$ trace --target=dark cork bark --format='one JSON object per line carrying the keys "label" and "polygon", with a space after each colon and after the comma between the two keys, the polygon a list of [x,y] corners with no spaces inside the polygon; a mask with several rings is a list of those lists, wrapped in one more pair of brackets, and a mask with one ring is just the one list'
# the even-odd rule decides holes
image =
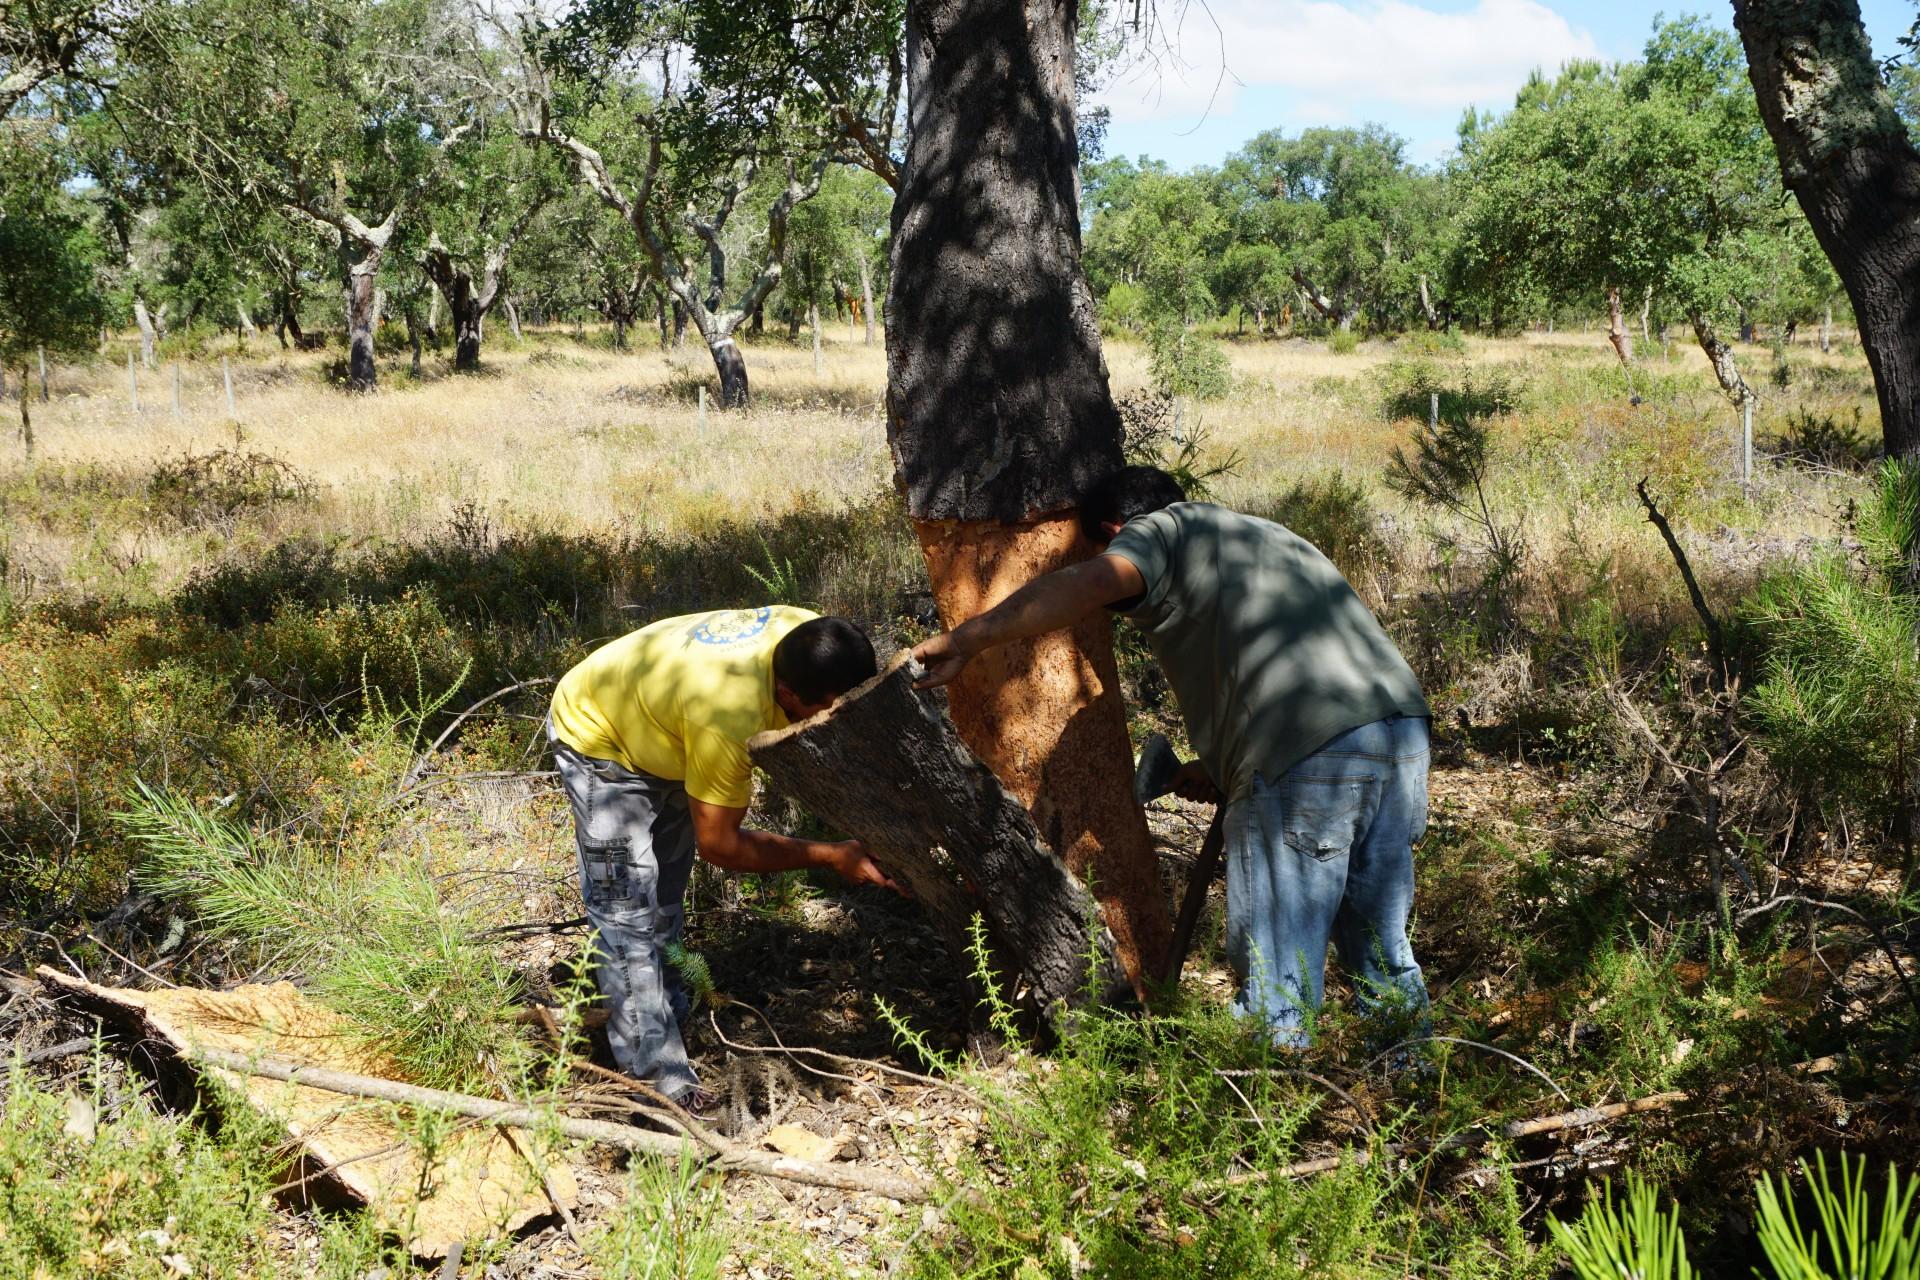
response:
{"label": "dark cork bark", "polygon": [[913,518],[1014,521],[1073,507],[1090,483],[1121,465],[1119,426],[1100,349],[1096,316],[1081,264],[1073,77],[1076,6],[1071,0],[918,0],[910,5],[907,26],[910,128],[904,177],[893,211],[892,280],[887,302],[888,426],[899,481]]}
{"label": "dark cork bark", "polygon": [[1785,183],[1794,193],[1851,298],[1875,381],[1887,453],[1920,463],[1920,157],[1885,89],[1855,0],[1734,0],[1734,20],[1744,45],[1761,116],[1775,143]]}
{"label": "dark cork bark", "polygon": [[[785,792],[832,825],[866,843],[871,855],[891,874],[904,881],[956,950],[956,963],[964,963],[971,919],[982,916],[997,966],[1011,991],[1026,990],[1022,1003],[1049,1014],[1107,990],[1117,973],[1112,941],[1087,890],[1041,840],[1026,811],[963,744],[946,716],[944,693],[913,689],[913,664],[904,656],[884,673],[843,698],[830,710],[790,728],[758,735],[748,743],[752,758]],[[1098,981],[1089,984],[1088,957],[1098,956]]]}

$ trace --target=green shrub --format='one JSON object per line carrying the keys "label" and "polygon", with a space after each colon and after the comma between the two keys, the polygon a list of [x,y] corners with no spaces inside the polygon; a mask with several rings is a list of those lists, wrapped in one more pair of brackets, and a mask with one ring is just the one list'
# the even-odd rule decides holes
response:
{"label": "green shrub", "polygon": [[1330,353],[1338,355],[1352,354],[1358,350],[1360,343],[1359,335],[1351,329],[1336,329],[1328,335],[1327,346]]}
{"label": "green shrub", "polygon": [[1862,509],[1858,529],[1860,564],[1851,564],[1838,553],[1825,554],[1764,581],[1746,610],[1767,643],[1764,673],[1747,702],[1770,755],[1803,785],[1883,817],[1920,803],[1920,648],[1920,602],[1902,580],[1920,525],[1920,469],[1890,461],[1881,470],[1876,490]]}
{"label": "green shrub", "polygon": [[1337,470],[1294,482],[1287,490],[1275,496],[1257,498],[1246,504],[1247,513],[1277,521],[1316,546],[1351,579],[1364,570],[1391,570],[1394,549],[1381,534],[1377,515],[1366,487]]}
{"label": "green shrub", "polygon": [[5,1123],[0,1125],[0,1275],[28,1280],[76,1280],[104,1276],[148,1280],[276,1274],[269,1188],[278,1180],[281,1140],[243,1104],[227,1108],[217,1135],[210,1135],[191,1117],[176,1119],[158,1114],[143,1096],[134,1093],[117,1115],[106,1115],[102,1088],[88,1075],[75,1092],[57,1093],[39,1087],[25,1069],[15,1066],[6,1080]]}
{"label": "green shrub", "polygon": [[392,860],[368,872],[326,854],[263,843],[177,797],[143,787],[118,820],[145,852],[139,878],[146,887],[195,910],[212,934],[277,956],[310,974],[315,995],[346,1020],[357,1041],[392,1058],[415,1083],[458,1090],[484,1089],[501,1077],[515,1080],[527,1065],[527,1050],[510,1013],[519,996],[519,979],[495,951],[481,944],[478,921],[442,902],[425,870],[413,859]]}
{"label": "green shrub", "polygon": [[1615,1206],[1611,1185],[1604,1188],[1600,1201],[1589,1203],[1577,1225],[1571,1228],[1557,1219],[1548,1219],[1553,1238],[1569,1256],[1575,1274],[1582,1280],[1691,1280],[1696,1274],[1689,1260],[1676,1206],[1664,1215],[1659,1211],[1657,1190],[1649,1183],[1629,1171],[1624,1207]]}
{"label": "green shrub", "polygon": [[[1755,1232],[1769,1267],[1755,1275],[1776,1280],[1920,1280],[1920,1213],[1914,1212],[1920,1177],[1905,1177],[1891,1167],[1878,1214],[1866,1190],[1866,1158],[1855,1164],[1840,1156],[1840,1186],[1830,1182],[1823,1152],[1815,1168],[1800,1164],[1818,1224],[1811,1232],[1803,1227],[1789,1193],[1767,1174],[1759,1182]],[[1652,1185],[1629,1172],[1625,1210],[1616,1207],[1609,1187],[1598,1203],[1590,1203],[1574,1226],[1549,1220],[1555,1240],[1567,1252],[1578,1280],[1690,1280],[1696,1273],[1689,1261],[1677,1207],[1662,1215]]]}
{"label": "green shrub", "polygon": [[729,1222],[720,1183],[688,1156],[676,1162],[636,1156],[630,1167],[625,1201],[605,1229],[588,1243],[598,1274],[610,1280],[718,1280],[729,1246]]}
{"label": "green shrub", "polygon": [[1148,331],[1150,366],[1155,387],[1167,395],[1205,400],[1217,400],[1232,390],[1231,365],[1225,348],[1216,340],[1187,325],[1169,319],[1156,322]]}
{"label": "green shrub", "polygon": [[1515,376],[1502,368],[1476,368],[1467,364],[1447,365],[1418,356],[1390,361],[1379,374],[1384,412],[1390,420],[1412,419],[1424,421],[1431,419],[1434,395],[1439,397],[1439,418],[1447,423],[1513,412],[1522,390]]}
{"label": "green shrub", "polygon": [[1145,292],[1140,286],[1122,280],[1111,287],[1100,307],[1100,320],[1103,331],[1110,333],[1139,333],[1146,327],[1147,299]]}
{"label": "green shrub", "polygon": [[1461,356],[1466,354],[1467,345],[1463,337],[1451,330],[1419,330],[1406,335],[1398,342],[1401,348],[1410,354],[1433,356]]}

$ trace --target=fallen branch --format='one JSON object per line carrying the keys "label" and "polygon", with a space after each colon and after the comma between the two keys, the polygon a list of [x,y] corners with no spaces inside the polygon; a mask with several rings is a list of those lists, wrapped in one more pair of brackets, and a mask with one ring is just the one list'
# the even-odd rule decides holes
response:
{"label": "fallen branch", "polygon": [[270,1059],[257,1059],[220,1049],[200,1048],[189,1051],[191,1061],[235,1072],[283,1081],[335,1093],[437,1110],[481,1120],[495,1127],[529,1129],[548,1127],[567,1137],[655,1156],[705,1158],[720,1168],[793,1182],[879,1196],[909,1203],[927,1203],[934,1188],[920,1179],[856,1166],[826,1165],[734,1146],[725,1154],[710,1152],[690,1141],[621,1124],[549,1114],[528,1106],[421,1087],[379,1078]]}
{"label": "fallen branch", "polygon": [[1720,623],[1709,607],[1687,556],[1677,539],[1670,524],[1649,493],[1645,477],[1638,482],[1637,493],[1650,521],[1661,534],[1689,593],[1694,608],[1706,631],[1710,659],[1722,682],[1727,678],[1723,635]]}
{"label": "fallen branch", "polygon": [[[1301,1160],[1273,1169],[1234,1175],[1202,1185],[1199,1191],[1213,1191],[1280,1178],[1298,1178],[1369,1165],[1378,1159],[1412,1154],[1478,1150],[1497,1140],[1512,1140],[1596,1126],[1632,1115],[1662,1111],[1692,1098],[1686,1091],[1670,1090],[1618,1103],[1576,1109],[1539,1117],[1512,1121],[1496,1126],[1483,1125],[1430,1142],[1384,1143],[1376,1149],[1351,1149],[1327,1156]],[[1836,1068],[1838,1059],[1828,1056],[1792,1066],[1791,1071],[1803,1076],[1828,1073]]]}
{"label": "fallen branch", "polygon": [[468,718],[483,707],[501,698],[526,689],[554,683],[553,677],[539,677],[510,685],[480,699],[461,712],[419,757],[404,776],[398,792],[404,793],[419,781],[425,770],[439,750]]}

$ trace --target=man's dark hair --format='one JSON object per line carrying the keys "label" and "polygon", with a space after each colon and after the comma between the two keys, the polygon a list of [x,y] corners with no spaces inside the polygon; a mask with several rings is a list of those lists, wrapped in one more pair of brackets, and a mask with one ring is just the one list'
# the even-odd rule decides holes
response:
{"label": "man's dark hair", "polygon": [[1165,471],[1152,466],[1130,465],[1110,474],[1090,487],[1082,497],[1078,517],[1082,530],[1092,542],[1104,545],[1110,538],[1102,527],[1106,523],[1124,524],[1134,518],[1186,500],[1186,494],[1177,480]]}
{"label": "man's dark hair", "polygon": [[801,623],[777,643],[773,658],[774,676],[806,704],[812,705],[831,701],[877,674],[877,662],[872,644],[864,629],[846,619],[827,615]]}

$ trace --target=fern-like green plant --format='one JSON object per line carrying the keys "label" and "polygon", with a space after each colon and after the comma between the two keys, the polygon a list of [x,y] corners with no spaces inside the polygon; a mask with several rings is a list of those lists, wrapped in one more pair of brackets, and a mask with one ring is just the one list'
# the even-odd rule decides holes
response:
{"label": "fern-like green plant", "polygon": [[1662,1214],[1654,1185],[1629,1172],[1624,1203],[1616,1203],[1611,1185],[1604,1189],[1599,1202],[1589,1202],[1577,1223],[1571,1226],[1554,1219],[1548,1219],[1554,1239],[1569,1256],[1575,1273],[1582,1280],[1691,1280],[1696,1273],[1687,1257],[1686,1243],[1675,1207]]}
{"label": "fern-like green plant", "polygon": [[744,563],[740,566],[761,588],[768,599],[774,603],[806,607],[810,603],[803,598],[799,575],[790,558],[777,558],[763,536],[759,544],[765,561],[765,571]]}
{"label": "fern-like green plant", "polygon": [[1904,1178],[1890,1166],[1886,1191],[1876,1214],[1866,1187],[1866,1157],[1855,1163],[1840,1155],[1838,1185],[1830,1178],[1824,1153],[1818,1153],[1816,1167],[1800,1162],[1819,1221],[1819,1231],[1810,1234],[1803,1228],[1789,1192],[1769,1175],[1762,1177],[1758,1187],[1757,1236],[1779,1280],[1920,1280],[1920,1214],[1915,1213],[1916,1194],[1920,1192],[1920,1175]]}
{"label": "fern-like green plant", "polygon": [[662,949],[664,959],[676,970],[695,1007],[713,1001],[717,991],[710,967],[704,956],[688,949],[680,942],[669,942]]}

